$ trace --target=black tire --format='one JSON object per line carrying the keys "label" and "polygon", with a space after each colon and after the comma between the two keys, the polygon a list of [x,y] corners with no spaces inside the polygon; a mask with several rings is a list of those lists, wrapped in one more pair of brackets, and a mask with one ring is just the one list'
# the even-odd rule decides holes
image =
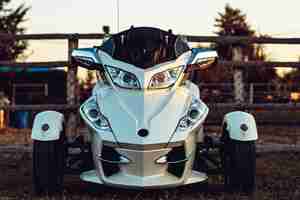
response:
{"label": "black tire", "polygon": [[65,165],[65,150],[64,139],[62,138],[56,141],[33,141],[33,181],[35,192],[38,194],[46,193],[49,194],[58,193],[62,191],[63,187],[63,181]]}
{"label": "black tire", "polygon": [[241,141],[233,140],[228,137],[224,142],[223,156],[224,178],[225,189],[230,192],[240,192],[251,193],[255,192],[256,188],[256,148],[255,141]]}

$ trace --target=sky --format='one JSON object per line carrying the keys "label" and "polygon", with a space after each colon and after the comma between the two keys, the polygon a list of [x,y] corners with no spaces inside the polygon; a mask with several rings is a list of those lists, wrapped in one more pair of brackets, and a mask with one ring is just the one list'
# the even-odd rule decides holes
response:
{"label": "sky", "polygon": [[[178,34],[199,35],[213,35],[216,30],[214,26],[214,20],[218,16],[218,12],[223,12],[227,2],[233,7],[241,9],[247,16],[247,19],[252,28],[262,34],[267,34],[274,37],[300,37],[300,11],[300,0],[287,0],[283,1],[265,0],[202,0],[147,0],[119,0],[119,5],[120,25],[118,29],[117,24],[117,4],[118,0],[91,0],[87,1],[73,0],[12,0],[11,8],[23,3],[32,8],[27,16],[27,20],[23,25],[28,28],[26,33],[95,33],[102,32],[102,25],[109,25],[111,28],[111,32],[115,32],[127,29],[132,25],[137,26],[153,26],[168,30],[172,29],[174,33]],[[60,41],[30,41],[30,47],[27,53],[29,61],[66,60],[66,42]],[[269,60],[280,61],[298,61],[300,54],[300,45],[289,46],[285,45],[268,45],[266,48]],[[79,46],[87,46],[99,44],[99,41],[82,41]]]}

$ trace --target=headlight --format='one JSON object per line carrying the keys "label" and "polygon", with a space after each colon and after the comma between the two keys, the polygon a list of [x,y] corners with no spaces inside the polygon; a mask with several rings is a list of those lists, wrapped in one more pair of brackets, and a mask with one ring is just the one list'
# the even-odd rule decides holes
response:
{"label": "headlight", "polygon": [[120,87],[130,89],[141,89],[140,84],[136,76],[133,74],[129,72],[122,70],[121,69],[109,66],[105,66],[108,73],[113,83]]}
{"label": "headlight", "polygon": [[160,89],[167,88],[173,85],[177,80],[181,74],[181,73],[183,70],[183,66],[182,66],[180,67],[179,67],[171,69],[155,74],[151,79],[149,86],[150,89]]}
{"label": "headlight", "polygon": [[184,131],[192,127],[196,124],[201,122],[205,119],[207,115],[209,110],[207,106],[200,100],[196,99],[193,99],[187,113],[179,122],[177,128],[178,131]]}
{"label": "headlight", "polygon": [[106,117],[102,115],[100,111],[96,101],[94,97],[93,97],[89,99],[81,106],[80,111],[88,121],[90,124],[92,126],[97,129],[105,131],[111,131],[110,125],[109,122]]}

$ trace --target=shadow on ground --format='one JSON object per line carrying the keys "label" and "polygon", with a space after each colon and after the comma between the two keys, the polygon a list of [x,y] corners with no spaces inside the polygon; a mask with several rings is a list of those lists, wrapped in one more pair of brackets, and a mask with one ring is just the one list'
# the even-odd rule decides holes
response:
{"label": "shadow on ground", "polygon": [[143,191],[139,190],[131,190],[114,188],[101,186],[80,181],[77,176],[65,176],[65,188],[63,193],[52,197],[46,196],[35,196],[32,189],[31,172],[31,159],[29,154],[20,153],[8,154],[1,153],[0,158],[0,199],[90,199],[102,199],[139,200],[156,199],[160,200],[169,199],[185,199],[189,200],[198,199],[252,199],[283,199],[300,199],[300,153],[286,153],[268,154],[258,157],[257,162],[257,191],[255,195],[251,197],[236,194],[232,195],[224,193],[221,176],[216,176],[210,177],[208,185],[193,185],[170,189],[150,190]]}

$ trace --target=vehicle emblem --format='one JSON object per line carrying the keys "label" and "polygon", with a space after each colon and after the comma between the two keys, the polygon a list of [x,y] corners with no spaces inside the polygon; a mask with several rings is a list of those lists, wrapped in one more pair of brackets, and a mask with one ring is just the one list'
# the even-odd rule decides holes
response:
{"label": "vehicle emblem", "polygon": [[147,137],[149,134],[148,130],[144,129],[140,129],[137,134],[141,137]]}
{"label": "vehicle emblem", "polygon": [[49,130],[50,127],[49,126],[46,122],[45,124],[43,124],[41,128],[44,132]]}
{"label": "vehicle emblem", "polygon": [[248,130],[248,126],[246,124],[242,124],[240,127],[241,130],[245,132]]}

